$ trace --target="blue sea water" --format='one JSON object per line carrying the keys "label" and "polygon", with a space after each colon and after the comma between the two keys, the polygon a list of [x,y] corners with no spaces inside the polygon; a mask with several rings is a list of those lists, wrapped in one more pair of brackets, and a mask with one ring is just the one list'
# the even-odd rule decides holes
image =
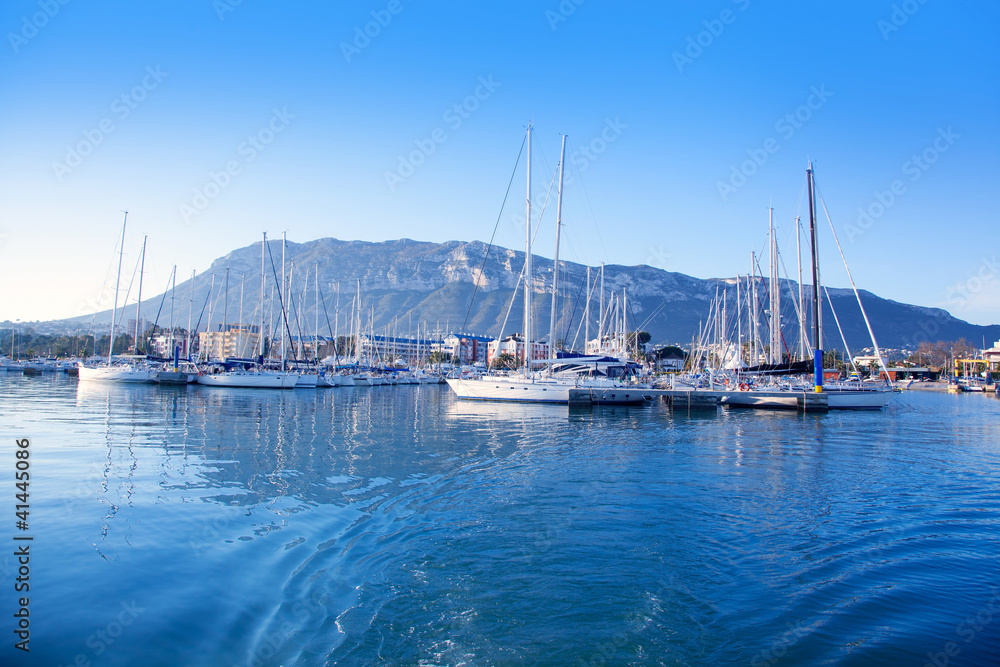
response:
{"label": "blue sea water", "polygon": [[[460,403],[444,385],[281,391],[80,384],[72,378],[0,376],[0,492],[8,509],[0,536],[0,662],[4,665],[720,665],[1000,665],[1000,402],[993,396],[905,392],[883,412],[811,414],[755,411],[673,412],[666,407],[571,409],[565,407]],[[30,535],[30,654],[15,649],[18,566],[12,537]],[[30,438],[30,528],[15,529],[16,438]]]}

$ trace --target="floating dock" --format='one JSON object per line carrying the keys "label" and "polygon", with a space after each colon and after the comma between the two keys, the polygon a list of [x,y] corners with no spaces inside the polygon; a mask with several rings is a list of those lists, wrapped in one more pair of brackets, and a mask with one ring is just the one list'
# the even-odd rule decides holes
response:
{"label": "floating dock", "polygon": [[695,389],[618,389],[616,397],[605,396],[609,401],[602,401],[596,398],[605,392],[596,393],[588,389],[570,389],[570,404],[583,406],[606,402],[611,403],[620,403],[622,398],[629,395],[646,400],[661,398],[670,406],[677,409],[696,410],[715,409],[720,405],[738,408],[775,409],[797,410],[803,412],[814,412],[827,411],[829,407],[828,394],[805,391],[726,391]]}

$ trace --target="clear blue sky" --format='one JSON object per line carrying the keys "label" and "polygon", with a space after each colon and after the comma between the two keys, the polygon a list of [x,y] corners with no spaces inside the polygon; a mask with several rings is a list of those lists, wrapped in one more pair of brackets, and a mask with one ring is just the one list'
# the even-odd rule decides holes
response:
{"label": "clear blue sky", "polygon": [[[87,3],[80,0],[8,0],[0,9],[3,114],[0,118],[0,319],[43,319],[80,315],[94,307],[111,263],[123,209],[130,210],[125,265],[134,264],[143,233],[149,235],[145,294],[162,291],[173,263],[183,279],[231,250],[285,230],[294,242],[329,236],[345,239],[488,240],[528,121],[535,127],[535,191],[544,193],[558,160],[559,134],[570,135],[563,258],[588,263],[648,264],[705,278],[746,273],[750,251],[764,244],[768,207],[774,205],[788,271],[794,271],[794,217],[807,215],[801,195],[809,159],[859,286],[898,301],[941,307],[980,325],[1000,322],[1000,249],[995,185],[1000,175],[1000,6],[993,2],[879,1],[798,4],[721,0],[706,3],[565,1],[484,3],[407,1],[281,3],[252,0]],[[522,248],[523,165],[496,239],[503,246]],[[824,219],[823,275],[831,286],[848,284]],[[538,235],[537,254],[552,256],[551,208]],[[858,223],[860,207],[873,214]]]}

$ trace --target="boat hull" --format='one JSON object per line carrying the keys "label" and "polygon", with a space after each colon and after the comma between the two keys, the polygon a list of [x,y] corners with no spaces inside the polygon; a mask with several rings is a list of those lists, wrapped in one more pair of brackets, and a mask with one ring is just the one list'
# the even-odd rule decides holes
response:
{"label": "boat hull", "polygon": [[79,366],[78,371],[79,381],[97,381],[131,383],[145,383],[153,381],[153,371],[126,366],[110,366],[93,367]]}
{"label": "boat hull", "polygon": [[778,391],[767,391],[749,390],[724,393],[720,398],[721,404],[736,408],[773,409],[798,409],[799,405],[797,394],[792,392]]}
{"label": "boat hull", "polygon": [[219,374],[207,374],[199,376],[198,381],[199,385],[215,387],[246,388],[276,389],[293,388],[297,381],[297,376],[289,374],[251,373],[221,373]]}
{"label": "boat hull", "polygon": [[297,376],[295,386],[297,388],[316,388],[318,385],[318,375],[312,374],[305,374]]}
{"label": "boat hull", "polygon": [[191,373],[180,371],[159,371],[155,377],[155,381],[164,385],[185,385],[196,382],[198,377],[196,373]]}
{"label": "boat hull", "polygon": [[568,404],[573,385],[530,381],[522,378],[498,378],[480,379],[448,378],[447,383],[459,399],[466,400],[522,402]]}

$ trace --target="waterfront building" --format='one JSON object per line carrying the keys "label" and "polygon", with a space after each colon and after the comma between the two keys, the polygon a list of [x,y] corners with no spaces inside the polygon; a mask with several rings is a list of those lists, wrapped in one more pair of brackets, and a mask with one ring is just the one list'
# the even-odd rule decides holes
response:
{"label": "waterfront building", "polygon": [[[506,337],[502,341],[496,340],[489,341],[487,345],[487,364],[491,363],[499,355],[508,354],[519,360],[523,360],[525,352],[525,343],[521,335],[517,333]],[[544,360],[549,358],[549,343],[545,341],[540,342],[536,341],[531,343],[531,360]]]}
{"label": "waterfront building", "polygon": [[245,358],[253,356],[257,353],[260,336],[259,331],[259,326],[240,324],[229,324],[224,327],[220,324],[217,331],[199,333],[199,355],[210,360],[216,359]]}
{"label": "waterfront building", "polygon": [[360,338],[362,356],[374,363],[394,364],[397,359],[402,360],[411,365],[415,365],[421,360],[426,359],[433,351],[441,351],[442,340],[438,339],[424,339],[390,336],[363,334]]}
{"label": "waterfront building", "polygon": [[996,341],[991,348],[984,350],[984,360],[985,358],[989,370],[995,372],[1000,372],[1000,341]]}
{"label": "waterfront building", "polygon": [[458,359],[462,365],[467,365],[487,361],[489,344],[496,339],[487,337],[464,334],[451,333],[445,336],[440,346],[442,353]]}
{"label": "waterfront building", "polygon": [[172,337],[170,331],[161,331],[151,337],[148,342],[148,353],[154,356],[169,358],[173,353],[171,347],[171,337],[175,346],[179,348],[179,357],[186,358],[190,355],[187,346],[188,339],[186,330],[181,329],[175,331]]}

